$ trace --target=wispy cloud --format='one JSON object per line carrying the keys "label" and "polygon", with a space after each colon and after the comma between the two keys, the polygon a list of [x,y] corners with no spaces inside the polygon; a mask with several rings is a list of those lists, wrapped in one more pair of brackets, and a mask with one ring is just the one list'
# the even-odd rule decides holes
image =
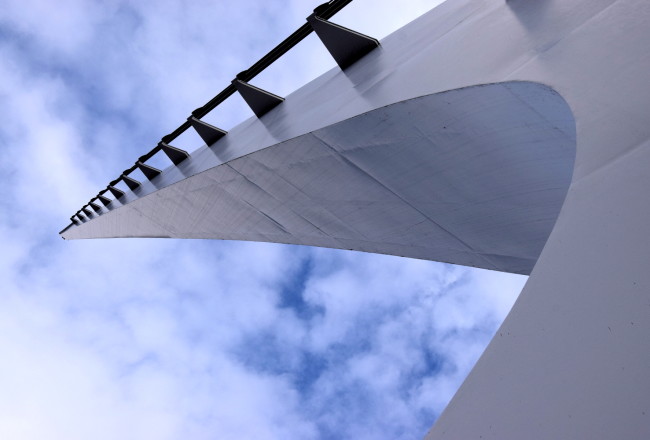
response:
{"label": "wispy cloud", "polygon": [[[256,243],[156,240],[99,240],[63,242],[56,234],[73,212],[198,107],[294,29],[318,2],[148,2],[5,2],[0,12],[0,182],[4,189],[0,204],[0,353],[0,438],[22,439],[333,438],[421,438],[474,363],[521,288],[524,278],[396,257]],[[437,3],[420,1],[409,6],[358,0],[337,21],[380,37]],[[258,80],[284,92],[333,66],[316,40],[302,46]],[[221,117],[224,125],[240,122],[249,112],[240,101]]]}

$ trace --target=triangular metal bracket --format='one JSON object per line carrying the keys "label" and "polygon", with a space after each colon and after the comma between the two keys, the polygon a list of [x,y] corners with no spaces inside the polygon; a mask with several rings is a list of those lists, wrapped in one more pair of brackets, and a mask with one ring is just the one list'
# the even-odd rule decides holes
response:
{"label": "triangular metal bracket", "polygon": [[122,179],[125,183],[131,190],[135,190],[136,189],[140,186],[140,182],[122,173],[121,177]]}
{"label": "triangular metal bracket", "polygon": [[306,19],[337,63],[341,69],[345,69],[374,49],[380,45],[379,41],[373,38],[344,27],[328,21],[313,14]]}
{"label": "triangular metal bracket", "polygon": [[112,200],[100,194],[100,195],[97,196],[100,201],[104,204],[104,206],[108,207],[108,206],[112,201]]}
{"label": "triangular metal bracket", "polygon": [[171,146],[164,142],[160,142],[159,145],[161,149],[175,165],[179,165],[183,161],[189,157],[189,154],[185,151],[181,149]]}
{"label": "triangular metal bracket", "polygon": [[82,206],[82,210],[90,220],[92,217],[92,213],[89,208],[88,210],[87,207],[89,205],[87,205],[83,207]]}
{"label": "triangular metal bracket", "polygon": [[89,202],[89,204],[96,213],[101,213],[101,207],[98,205],[92,202]]}
{"label": "triangular metal bracket", "polygon": [[138,161],[136,164],[138,167],[147,178],[147,179],[151,180],[161,174],[161,170],[158,169]]}
{"label": "triangular metal bracket", "polygon": [[86,222],[86,218],[82,215],[81,210],[75,214],[79,220],[83,223],[84,222]]}
{"label": "triangular metal bracket", "polygon": [[239,79],[235,79],[231,82],[258,118],[262,117],[266,113],[284,101],[284,98],[278,96],[250,84]]}
{"label": "triangular metal bracket", "polygon": [[216,142],[222,137],[227,134],[227,132],[218,128],[199,119],[193,116],[189,116],[188,120],[192,126],[207,145],[210,146]]}
{"label": "triangular metal bracket", "polygon": [[118,199],[124,197],[125,193],[119,189],[109,184],[108,189],[113,195],[115,197]]}

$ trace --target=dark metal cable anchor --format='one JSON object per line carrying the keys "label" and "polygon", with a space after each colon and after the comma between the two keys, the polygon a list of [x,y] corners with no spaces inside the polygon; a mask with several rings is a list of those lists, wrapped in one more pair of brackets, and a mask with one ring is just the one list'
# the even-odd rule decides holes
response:
{"label": "dark metal cable anchor", "polygon": [[284,98],[252,85],[238,78],[246,72],[241,72],[232,82],[232,83],[254,113],[259,118],[283,102]]}
{"label": "dark metal cable anchor", "polygon": [[186,151],[170,145],[165,142],[166,141],[162,141],[158,144],[161,149],[175,165],[179,165],[183,161],[189,157],[189,155]]}
{"label": "dark metal cable anchor", "polygon": [[130,177],[125,174],[122,174],[121,178],[125,183],[132,191],[136,189],[140,186],[140,182]]}
{"label": "dark metal cable anchor", "polygon": [[350,66],[380,45],[379,41],[373,38],[352,30],[328,21],[318,16],[318,12],[322,6],[315,10],[313,14],[306,18],[308,22],[326,48],[342,70]]}
{"label": "dark metal cable anchor", "polygon": [[210,146],[216,142],[221,138],[227,134],[227,132],[218,128],[199,119],[191,115],[188,119],[189,122],[198,134],[203,140],[207,146]]}

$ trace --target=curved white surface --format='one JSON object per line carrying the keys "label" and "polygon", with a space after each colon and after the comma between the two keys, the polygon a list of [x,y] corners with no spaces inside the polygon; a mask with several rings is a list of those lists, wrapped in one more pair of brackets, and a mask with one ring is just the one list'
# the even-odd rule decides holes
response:
{"label": "curved white surface", "polygon": [[[553,227],[571,180],[575,151],[575,126],[569,108],[559,95],[547,87],[533,83],[517,82],[468,88],[418,98],[387,106],[232,160],[156,191],[152,183],[136,190],[140,198],[65,233],[66,238],[150,236],[182,238],[209,238],[277,242],[360,250],[434,260],[517,273],[530,273]],[[160,186],[169,176],[167,172],[153,181]]]}

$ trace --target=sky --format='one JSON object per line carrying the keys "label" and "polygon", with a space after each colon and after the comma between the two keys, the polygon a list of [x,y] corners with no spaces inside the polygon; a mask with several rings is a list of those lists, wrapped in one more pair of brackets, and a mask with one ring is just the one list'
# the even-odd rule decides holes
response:
{"label": "sky", "polygon": [[[297,28],[320,2],[303,0],[165,1],[4,0],[0,14],[0,249],[0,439],[69,439],[422,439],[480,355],[524,286],[526,277],[403,258],[298,246],[205,240],[137,239],[63,241],[57,233],[68,224],[70,215],[205,102]],[[379,39],[439,4],[434,0],[356,0],[331,20]],[[251,82],[284,96],[335,65],[314,34]],[[204,119],[227,130],[253,114],[236,95]],[[191,151],[202,143],[191,131],[175,144]]]}

